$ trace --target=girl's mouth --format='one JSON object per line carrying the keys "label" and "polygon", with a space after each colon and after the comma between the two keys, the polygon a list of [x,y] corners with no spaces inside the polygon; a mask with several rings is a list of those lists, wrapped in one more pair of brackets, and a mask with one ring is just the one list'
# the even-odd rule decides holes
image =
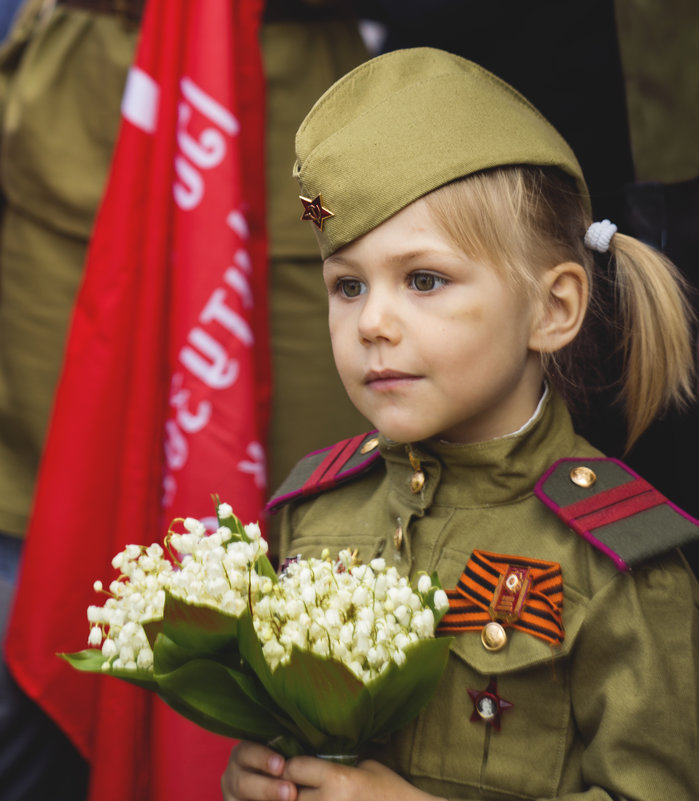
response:
{"label": "girl's mouth", "polygon": [[373,370],[368,372],[364,378],[364,384],[373,388],[379,389],[383,388],[387,389],[405,384],[419,379],[419,376],[395,370],[386,369],[384,370]]}

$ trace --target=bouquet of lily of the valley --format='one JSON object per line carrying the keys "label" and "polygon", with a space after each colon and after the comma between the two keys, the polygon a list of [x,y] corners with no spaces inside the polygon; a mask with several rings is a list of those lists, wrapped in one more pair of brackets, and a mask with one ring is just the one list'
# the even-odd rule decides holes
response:
{"label": "bouquet of lily of the valley", "polygon": [[320,559],[289,559],[278,577],[267,557],[267,545],[256,524],[243,526],[226,503],[217,504],[219,529],[209,535],[201,522],[191,518],[179,521],[185,532],[170,531],[161,545],[129,545],[111,561],[120,574],[105,591],[98,580],[94,590],[110,595],[102,606],[88,607],[90,649],[63,656],[78,670],[112,675],[154,691],[181,714],[212,732],[267,743],[283,754],[358,755],[367,742],[385,736],[415,717],[428,701],[446,664],[450,638],[434,638],[435,627],[449,603],[435,576],[421,575],[415,589],[381,558],[359,565],[347,549],[333,559],[325,551]]}

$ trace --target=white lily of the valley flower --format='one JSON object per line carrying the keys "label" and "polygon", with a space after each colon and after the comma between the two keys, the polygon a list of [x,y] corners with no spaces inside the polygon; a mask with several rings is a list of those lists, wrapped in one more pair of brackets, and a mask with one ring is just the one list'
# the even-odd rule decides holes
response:
{"label": "white lily of the valley flower", "polygon": [[102,642],[103,637],[102,630],[99,626],[93,626],[90,631],[88,639],[88,644],[92,646],[100,646]]}
{"label": "white lily of the valley flower", "polygon": [[219,519],[225,519],[229,518],[233,516],[233,509],[229,504],[225,503],[220,503],[217,508],[217,512]]}
{"label": "white lily of the valley flower", "polygon": [[[244,527],[246,541],[237,539],[225,525],[209,535],[203,523],[191,517],[182,521],[186,533],[170,532],[168,542],[177,555],[174,567],[160,545],[128,545],[112,562],[121,576],[110,583],[109,597],[102,607],[90,606],[87,614],[91,625],[88,644],[102,649],[103,669],[152,670],[153,655],[142,624],[162,618],[166,593],[196,605],[208,606],[238,618],[249,608],[264,655],[272,670],[288,662],[294,647],[343,662],[363,683],[371,680],[392,664],[405,664],[405,648],[416,640],[434,636],[435,618],[425,599],[435,590],[428,575],[421,575],[415,592],[407,580],[381,558],[372,559],[369,565],[357,565],[350,549],[343,550],[334,562],[326,550],[321,559],[298,560],[289,564],[277,583],[255,571],[256,562],[269,549],[256,523]],[[432,593],[435,609],[448,608],[448,599],[441,589]],[[218,504],[218,519],[226,519],[234,514],[228,504]],[[103,592],[101,582],[95,582],[95,590]]]}
{"label": "white lily of the valley flower", "polygon": [[117,655],[118,651],[116,644],[112,639],[106,639],[102,646],[102,654],[105,659],[111,659]]}
{"label": "white lily of the valley flower", "polygon": [[206,531],[204,524],[200,521],[194,518],[189,517],[184,520],[183,524],[186,530],[198,537],[202,537]]}
{"label": "white lily of the valley flower", "polygon": [[448,597],[445,591],[440,589],[435,592],[434,599],[435,608],[441,612],[446,611],[449,607],[449,602]]}

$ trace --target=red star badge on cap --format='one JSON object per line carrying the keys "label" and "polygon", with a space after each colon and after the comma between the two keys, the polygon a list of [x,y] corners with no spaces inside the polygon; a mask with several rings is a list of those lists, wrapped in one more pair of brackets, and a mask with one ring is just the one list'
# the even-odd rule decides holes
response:
{"label": "red star badge on cap", "polygon": [[495,678],[492,678],[485,690],[481,691],[469,689],[467,690],[474,704],[474,711],[471,716],[470,721],[481,721],[493,726],[496,731],[500,730],[502,712],[513,707],[512,703],[501,698],[497,693],[497,682]]}
{"label": "red star badge on cap", "polygon": [[312,221],[322,232],[324,223],[326,219],[335,216],[332,212],[322,206],[322,194],[318,194],[313,200],[302,196],[299,196],[304,206],[304,211],[301,218],[302,221]]}

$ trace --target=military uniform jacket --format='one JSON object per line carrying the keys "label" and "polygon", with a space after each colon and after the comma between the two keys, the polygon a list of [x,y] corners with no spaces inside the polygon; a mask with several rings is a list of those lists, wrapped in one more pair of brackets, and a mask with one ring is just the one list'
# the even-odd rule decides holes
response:
{"label": "military uniform jacket", "polygon": [[[699,762],[697,652],[699,636],[697,583],[669,538],[672,523],[649,533],[644,513],[629,518],[640,540],[654,542],[658,557],[640,557],[630,570],[610,547],[574,532],[555,512],[560,500],[535,496],[535,484],[557,459],[570,458],[605,467],[599,453],[575,433],[563,401],[553,393],[535,418],[519,433],[481,444],[458,445],[432,441],[409,447],[379,440],[376,454],[346,472],[351,479],[311,496],[312,485],[293,476],[272,502],[283,508],[282,553],[317,557],[325,546],[334,551],[350,546],[364,562],[378,555],[416,579],[420,571],[437,571],[444,588],[454,588],[474,549],[559,563],[562,567],[564,640],[558,648],[524,631],[509,629],[507,645],[497,653],[485,650],[477,631],[455,636],[446,670],[435,695],[418,719],[366,756],[380,759],[424,791],[451,799],[560,799],[564,801],[694,801],[699,798]],[[495,679],[498,697],[512,705],[502,710],[500,730],[472,717],[475,705],[467,690],[482,691]],[[425,482],[419,490],[414,479],[418,461]]]}

